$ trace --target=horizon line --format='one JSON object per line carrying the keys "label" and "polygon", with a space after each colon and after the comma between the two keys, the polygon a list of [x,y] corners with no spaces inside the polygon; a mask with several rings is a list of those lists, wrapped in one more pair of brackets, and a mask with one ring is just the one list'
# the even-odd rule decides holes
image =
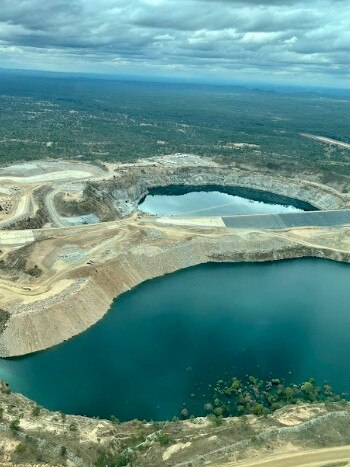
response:
{"label": "horizon line", "polygon": [[153,75],[150,76],[137,74],[118,74],[78,71],[56,71],[40,69],[14,68],[4,68],[0,67],[0,74],[7,74],[30,75],[34,77],[54,77],[58,78],[67,76],[79,78],[85,78],[98,80],[113,81],[142,82],[147,83],[197,85],[238,87],[250,89],[255,87],[263,89],[269,89],[273,90],[278,89],[303,90],[307,92],[316,91],[342,91],[350,94],[350,89],[335,86],[311,84],[290,84],[283,82],[252,81],[240,79],[235,80],[231,79],[215,79],[196,77],[177,77]]}

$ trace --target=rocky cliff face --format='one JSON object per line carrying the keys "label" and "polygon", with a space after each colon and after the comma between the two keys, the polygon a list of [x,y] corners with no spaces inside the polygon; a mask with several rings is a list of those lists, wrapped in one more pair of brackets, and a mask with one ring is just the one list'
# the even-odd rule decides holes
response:
{"label": "rocky cliff face", "polygon": [[[216,186],[230,188],[237,187],[260,191],[305,202],[319,209],[341,209],[350,206],[350,197],[346,194],[318,181],[313,177],[306,178],[280,175],[239,168],[232,166],[207,165],[191,167],[175,166],[168,167],[157,164],[143,167],[137,166],[126,168],[113,179],[90,183],[84,192],[85,204],[91,209],[96,206],[95,212],[100,214],[100,207],[107,199],[110,208],[116,217],[123,217],[135,211],[140,200],[148,194],[149,190],[155,187],[165,187],[171,185],[176,185],[192,187],[201,187]],[[75,209],[72,205],[70,212]]]}
{"label": "rocky cliff face", "polygon": [[137,208],[138,201],[147,195],[150,188],[157,187],[165,187],[169,185],[202,186],[214,185],[226,187],[239,187],[268,192],[306,202],[318,209],[340,209],[350,205],[349,199],[334,189],[321,185],[300,180],[286,179],[282,177],[253,173],[228,167],[197,168],[150,170],[146,171],[142,174],[135,174],[131,183],[127,178],[119,180],[112,189],[114,200],[124,200],[122,212],[129,213]]}

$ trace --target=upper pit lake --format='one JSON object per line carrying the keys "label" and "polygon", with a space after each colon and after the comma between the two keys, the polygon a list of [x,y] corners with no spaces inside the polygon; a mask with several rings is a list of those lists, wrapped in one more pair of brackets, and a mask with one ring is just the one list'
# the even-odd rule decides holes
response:
{"label": "upper pit lake", "polygon": [[135,418],[161,420],[178,416],[185,403],[190,414],[203,415],[203,405],[212,395],[209,385],[215,384],[217,380],[235,376],[241,378],[248,374],[264,379],[283,378],[290,383],[298,383],[312,377],[320,384],[328,381],[338,393],[350,391],[350,312],[349,265],[318,259],[300,259],[277,262],[236,264],[207,264],[187,269],[144,283],[115,300],[109,312],[100,322],[82,334],[54,348],[24,357],[0,360],[0,378],[8,382],[13,390],[20,392],[48,408],[70,413],[104,417],[114,415],[125,421]]}
{"label": "upper pit lake", "polygon": [[[141,201],[138,207],[140,211],[153,215],[170,216],[227,216],[257,214],[276,214],[294,212],[299,212],[307,210],[315,209],[306,203],[276,195],[246,189],[226,188],[226,192],[220,191],[219,187],[213,187],[207,190],[204,188],[174,186],[170,187],[151,189],[149,194]],[[196,188],[196,191],[191,191]]]}

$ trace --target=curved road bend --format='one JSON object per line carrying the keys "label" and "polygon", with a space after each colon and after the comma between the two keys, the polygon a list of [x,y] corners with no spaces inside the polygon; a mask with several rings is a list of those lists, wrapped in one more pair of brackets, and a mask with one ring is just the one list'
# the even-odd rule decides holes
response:
{"label": "curved road bend", "polygon": [[21,197],[17,206],[16,211],[15,213],[5,220],[1,221],[0,222],[0,229],[8,226],[14,223],[22,220],[25,218],[30,216],[33,212],[33,208],[32,197],[30,193]]}
{"label": "curved road bend", "polygon": [[61,190],[57,189],[52,191],[46,196],[45,203],[50,215],[51,219],[56,227],[66,227],[79,225],[86,224],[96,224],[100,222],[99,218],[93,213],[88,215],[77,216],[65,217],[60,215],[57,210],[55,206],[54,199],[55,195]]}

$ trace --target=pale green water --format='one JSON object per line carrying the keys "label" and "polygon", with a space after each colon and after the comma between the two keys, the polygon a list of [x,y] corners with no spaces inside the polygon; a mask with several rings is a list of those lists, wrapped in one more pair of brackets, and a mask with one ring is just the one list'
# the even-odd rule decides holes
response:
{"label": "pale green water", "polygon": [[150,214],[161,215],[211,216],[221,216],[257,214],[274,214],[288,212],[301,212],[302,210],[292,206],[266,203],[214,191],[215,192],[193,192],[180,195],[148,195],[145,199],[139,206],[139,210]]}
{"label": "pale green water", "polygon": [[303,259],[263,264],[229,264],[205,265],[181,271],[143,284],[119,298],[102,321],[81,335],[50,350],[22,358],[0,361],[0,377],[7,380],[14,390],[22,392],[48,408],[66,412],[107,417],[113,414],[122,419],[164,419],[179,415],[183,402],[190,408],[190,413],[201,414],[203,405],[208,399],[210,392],[207,386],[229,375],[241,377],[248,373],[266,379],[276,377],[298,382],[313,376],[322,384],[327,379],[338,392],[350,390],[350,294],[348,265],[317,259]]}

